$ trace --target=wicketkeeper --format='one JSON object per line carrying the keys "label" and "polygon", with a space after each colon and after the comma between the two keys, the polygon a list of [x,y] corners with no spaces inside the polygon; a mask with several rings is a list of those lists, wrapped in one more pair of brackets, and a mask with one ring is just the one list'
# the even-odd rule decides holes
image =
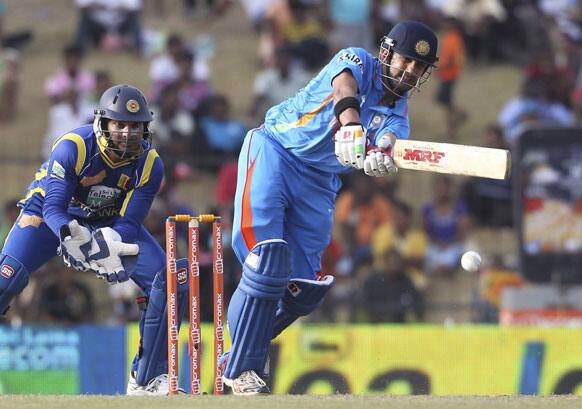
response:
{"label": "wicketkeeper", "polygon": [[[21,211],[5,243],[0,256],[0,313],[6,312],[12,299],[26,287],[30,275],[57,254],[62,256],[66,264],[81,270],[90,270],[112,284],[132,279],[144,292],[148,301],[140,322],[141,339],[138,352],[133,362],[127,389],[127,395],[167,394],[167,328],[165,311],[166,299],[165,252],[143,226],[143,222],[160,187],[164,171],[162,161],[151,145],[149,126],[152,116],[145,98],[141,91],[129,85],[117,85],[105,91],[95,112],[93,124],[79,127],[62,136],[54,145],[50,159],[39,168],[25,196],[19,203]],[[179,285],[179,314],[183,314],[187,301],[187,285]],[[180,265],[187,269],[187,262],[181,259]]]}

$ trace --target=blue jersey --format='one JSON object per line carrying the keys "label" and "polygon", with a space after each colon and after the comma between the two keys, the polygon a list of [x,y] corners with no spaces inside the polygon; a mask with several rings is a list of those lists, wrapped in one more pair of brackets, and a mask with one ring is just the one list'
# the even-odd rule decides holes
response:
{"label": "blue jersey", "polygon": [[358,98],[360,102],[361,112],[360,117],[368,139],[374,144],[383,133],[390,131],[398,138],[405,139],[409,136],[408,104],[406,98],[398,99],[392,108],[380,103],[386,92],[381,80],[382,65],[379,60],[363,49],[359,48],[349,48],[340,51],[321,72],[293,97],[270,109],[267,113],[265,123],[265,131],[293,155],[306,164],[326,172],[341,173],[353,170],[351,166],[343,166],[336,160],[333,137],[340,125],[334,116],[332,80],[345,70],[350,70],[358,85]]}
{"label": "blue jersey", "polygon": [[90,124],[73,130],[59,139],[54,146],[50,159],[41,165],[28,189],[26,196],[18,204],[28,212],[41,216],[53,232],[58,236],[60,227],[74,219],[85,221],[94,225],[107,225],[112,227],[121,235],[123,242],[133,242],[151,206],[152,202],[160,187],[163,176],[163,163],[155,149],[148,148],[137,160],[114,162],[106,155],[103,148],[97,141]]}

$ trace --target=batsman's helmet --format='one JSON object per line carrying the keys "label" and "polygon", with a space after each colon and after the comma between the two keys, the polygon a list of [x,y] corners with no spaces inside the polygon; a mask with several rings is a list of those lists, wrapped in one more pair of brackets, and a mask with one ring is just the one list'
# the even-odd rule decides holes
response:
{"label": "batsman's helmet", "polygon": [[[415,21],[404,21],[396,24],[385,37],[382,38],[380,48],[379,59],[384,65],[388,67],[387,74],[382,74],[383,78],[390,81],[384,81],[387,89],[394,92],[387,84],[393,83],[395,81],[398,83],[402,82],[402,77],[390,75],[390,71],[392,55],[396,53],[426,65],[427,67],[422,76],[418,77],[413,84],[409,84],[415,90],[419,90],[421,85],[427,81],[438,60],[437,54],[438,42],[437,36],[431,28],[421,22]],[[401,98],[403,95],[397,94]]]}
{"label": "batsman's helmet", "polygon": [[[94,112],[94,116],[93,129],[99,144],[107,150],[112,150],[122,158],[127,159],[135,159],[141,155],[151,144],[151,139],[152,135],[149,129],[149,124],[153,118],[152,112],[150,112],[146,98],[140,90],[130,85],[123,84],[116,85],[106,90],[102,95],[99,102],[99,106]],[[110,134],[107,130],[107,120],[112,120],[126,122],[139,122],[144,123],[143,139],[136,151],[130,151],[127,149],[120,149],[113,141]]]}

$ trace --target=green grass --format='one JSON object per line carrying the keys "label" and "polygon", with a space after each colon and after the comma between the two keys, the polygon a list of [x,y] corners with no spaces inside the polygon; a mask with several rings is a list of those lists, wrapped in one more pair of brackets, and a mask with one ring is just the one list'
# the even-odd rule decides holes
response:
{"label": "green grass", "polygon": [[117,408],[164,409],[175,409],[201,407],[208,409],[230,408],[239,409],[291,409],[308,408],[359,409],[380,408],[403,409],[413,408],[442,409],[554,409],[582,408],[582,398],[570,396],[550,397],[433,397],[426,396],[397,397],[329,396],[278,396],[256,397],[235,397],[231,396],[219,397],[208,396],[196,397],[165,397],[85,396],[70,397],[66,396],[6,396],[0,397],[0,408],[29,409],[53,409],[66,407],[87,409],[100,408],[113,409]]}

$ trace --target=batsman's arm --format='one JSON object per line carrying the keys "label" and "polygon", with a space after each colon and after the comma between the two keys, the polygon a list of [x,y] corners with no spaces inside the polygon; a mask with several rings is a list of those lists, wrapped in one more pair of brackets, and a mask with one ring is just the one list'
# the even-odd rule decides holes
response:
{"label": "batsman's arm", "polygon": [[344,101],[349,101],[345,98],[356,98],[358,89],[358,85],[356,80],[347,68],[335,77],[332,82],[334,107],[341,127],[351,123],[361,123],[359,108],[359,103],[357,108],[346,105],[346,108],[342,109],[338,116],[337,114],[338,110],[338,103],[340,104]]}

